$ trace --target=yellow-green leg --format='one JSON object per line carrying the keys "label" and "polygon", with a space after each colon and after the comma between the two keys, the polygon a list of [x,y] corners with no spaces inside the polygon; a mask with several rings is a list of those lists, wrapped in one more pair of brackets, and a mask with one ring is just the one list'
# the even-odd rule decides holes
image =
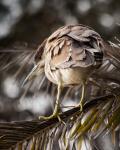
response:
{"label": "yellow-green leg", "polygon": [[59,116],[60,102],[59,103],[60,99],[60,96],[62,88],[61,81],[58,85],[57,90],[57,97],[54,110],[52,115],[48,116],[49,117],[41,116],[40,115],[39,119],[46,120],[48,120],[55,117],[58,117],[59,121],[60,120]]}
{"label": "yellow-green leg", "polygon": [[83,109],[83,102],[85,95],[85,83],[83,83],[82,88],[82,92],[80,101],[79,106],[80,104],[80,111],[84,110]]}

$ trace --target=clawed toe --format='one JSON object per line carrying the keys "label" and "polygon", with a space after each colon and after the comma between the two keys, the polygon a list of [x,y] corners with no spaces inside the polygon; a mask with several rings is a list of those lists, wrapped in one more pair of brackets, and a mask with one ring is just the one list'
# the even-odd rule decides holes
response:
{"label": "clawed toe", "polygon": [[39,116],[39,120],[49,120],[53,118],[58,117],[58,115],[55,115],[53,114],[47,117],[48,116]]}
{"label": "clawed toe", "polygon": [[39,120],[44,121],[46,121],[54,118],[58,118],[59,122],[63,123],[65,125],[67,124],[60,118],[59,114],[53,114],[47,117],[48,116],[39,116]]}

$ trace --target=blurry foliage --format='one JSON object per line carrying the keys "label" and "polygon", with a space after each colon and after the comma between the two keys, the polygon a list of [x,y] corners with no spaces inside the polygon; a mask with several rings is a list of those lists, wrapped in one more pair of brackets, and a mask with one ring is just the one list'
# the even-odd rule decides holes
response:
{"label": "blurry foliage", "polygon": [[[64,112],[61,117],[65,123],[65,126],[62,122],[58,122],[57,118],[46,122],[41,122],[33,119],[37,118],[40,114],[49,115],[52,111],[50,105],[54,106],[54,102],[56,94],[56,86],[52,85],[44,76],[35,79],[23,87],[22,84],[26,76],[34,65],[33,56],[38,45],[56,29],[61,26],[67,24],[74,24],[78,23],[90,26],[96,30],[105,39],[118,44],[116,45],[112,44],[119,47],[120,29],[119,25],[120,15],[120,1],[116,0],[75,0],[77,1],[69,0],[11,0],[1,0],[0,5],[0,80],[0,150],[17,147],[20,150],[24,147],[24,149],[44,149],[50,149],[57,150],[65,148],[74,150],[79,148],[83,149],[87,147],[92,149],[113,150],[114,148],[119,149],[119,125],[120,121],[119,116],[120,108],[120,104],[119,100],[120,94],[119,90],[120,86],[120,72],[119,63],[120,57],[119,53],[115,51],[115,55],[119,60],[110,60],[106,58],[101,68],[97,73],[93,75],[88,83],[86,97],[85,111],[81,114],[78,108],[63,108],[67,105],[75,105],[79,100],[81,93],[81,86],[69,89],[67,88],[63,91],[61,99],[62,101],[61,107],[62,111],[67,110],[69,112]],[[7,123],[9,121],[20,121],[22,122]],[[33,120],[33,121],[25,121],[27,120]],[[110,95],[107,97],[104,95]],[[107,142],[107,147],[105,143],[105,142]]]}

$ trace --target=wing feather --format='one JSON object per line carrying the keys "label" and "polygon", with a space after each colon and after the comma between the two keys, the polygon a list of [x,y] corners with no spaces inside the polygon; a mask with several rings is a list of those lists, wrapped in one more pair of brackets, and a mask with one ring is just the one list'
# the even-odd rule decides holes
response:
{"label": "wing feather", "polygon": [[[48,50],[46,45],[46,53],[50,52],[53,54],[50,59],[50,66],[54,68],[59,68],[78,67],[87,67],[93,65],[98,65],[98,64],[95,62],[99,60],[99,65],[102,59],[103,54],[102,50],[102,46],[99,44],[102,43],[102,39],[99,34],[90,28],[82,25],[73,26],[71,24],[70,26],[66,26],[57,30],[57,31],[50,36],[47,42],[47,45],[49,45],[53,48],[49,49]],[[98,59],[99,55],[101,57]],[[97,52],[97,56],[96,54]]]}

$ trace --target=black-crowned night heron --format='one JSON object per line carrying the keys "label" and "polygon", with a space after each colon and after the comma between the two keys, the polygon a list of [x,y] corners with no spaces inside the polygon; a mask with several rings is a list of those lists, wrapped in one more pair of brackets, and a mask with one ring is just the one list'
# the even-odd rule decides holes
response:
{"label": "black-crowned night heron", "polygon": [[74,86],[77,85],[82,84],[82,93],[79,105],[82,112],[82,103],[84,99],[85,91],[85,86],[86,82],[91,74],[101,66],[103,58],[103,48],[102,41],[103,41],[100,35],[91,28],[87,26],[83,25],[69,25],[60,28],[56,31],[49,37],[39,46],[35,56],[35,61],[36,65],[28,76],[25,81],[31,78],[35,75],[39,76],[41,72],[41,70],[45,72],[46,77],[52,82],[58,86],[57,98],[56,101],[54,110],[52,115],[48,117],[40,117],[44,119],[49,119],[53,117],[58,116],[59,112],[59,108],[61,89],[64,87]]}

